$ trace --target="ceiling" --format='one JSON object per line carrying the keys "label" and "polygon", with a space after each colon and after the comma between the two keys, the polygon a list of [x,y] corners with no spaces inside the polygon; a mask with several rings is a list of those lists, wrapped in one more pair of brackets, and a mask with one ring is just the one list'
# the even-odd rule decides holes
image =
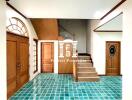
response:
{"label": "ceiling", "polygon": [[122,0],[11,0],[8,2],[27,17],[30,18],[51,18],[74,19],[99,19],[103,16],[109,11],[117,4]]}

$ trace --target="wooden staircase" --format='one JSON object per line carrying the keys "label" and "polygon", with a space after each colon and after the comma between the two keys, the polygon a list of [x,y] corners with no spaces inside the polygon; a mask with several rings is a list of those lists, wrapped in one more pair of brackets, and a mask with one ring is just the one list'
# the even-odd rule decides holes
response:
{"label": "wooden staircase", "polygon": [[76,68],[77,66],[77,73],[76,71],[77,75],[77,80],[80,81],[89,81],[90,82],[95,81],[99,81],[99,77],[94,67],[93,66],[92,60],[90,55],[79,55],[78,58],[78,62]]}

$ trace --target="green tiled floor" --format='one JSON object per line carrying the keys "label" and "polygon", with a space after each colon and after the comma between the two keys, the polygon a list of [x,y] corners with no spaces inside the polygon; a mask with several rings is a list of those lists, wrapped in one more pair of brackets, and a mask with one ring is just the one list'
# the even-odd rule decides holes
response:
{"label": "green tiled floor", "polygon": [[122,78],[119,76],[113,76],[115,77],[107,76],[101,76],[99,82],[74,82],[72,75],[68,75],[60,74],[61,75],[55,74],[39,74],[39,75],[29,82],[10,98],[10,100],[121,100],[122,98]]}

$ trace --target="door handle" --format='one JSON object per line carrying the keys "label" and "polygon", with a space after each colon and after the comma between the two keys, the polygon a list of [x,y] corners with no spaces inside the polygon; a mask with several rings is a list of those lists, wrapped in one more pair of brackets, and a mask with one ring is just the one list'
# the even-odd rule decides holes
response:
{"label": "door handle", "polygon": [[21,68],[21,64],[20,63],[16,65],[18,66],[16,67]]}

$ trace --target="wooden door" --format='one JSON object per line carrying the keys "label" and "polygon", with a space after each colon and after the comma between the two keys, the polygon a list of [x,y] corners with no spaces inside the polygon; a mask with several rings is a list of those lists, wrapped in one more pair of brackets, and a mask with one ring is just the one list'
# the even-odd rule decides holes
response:
{"label": "wooden door", "polygon": [[106,75],[120,75],[120,42],[114,41],[107,41],[106,44]]}
{"label": "wooden door", "polygon": [[54,63],[54,44],[52,43],[42,43],[41,47],[43,47],[41,49],[42,53],[41,57],[42,55],[42,63],[41,61],[42,65],[41,63],[42,67],[41,70],[42,68],[42,72],[53,72],[54,68],[53,69]]}
{"label": "wooden door", "polygon": [[26,37],[21,36],[11,33],[8,32],[7,35],[7,97],[9,97],[15,93],[18,89],[27,82],[28,82],[29,76],[29,51],[28,38]]}
{"label": "wooden door", "polygon": [[28,39],[27,38],[19,37],[19,41],[20,39],[19,44],[19,55],[20,67],[18,68],[21,68],[17,71],[19,71],[19,85],[20,87],[27,82],[28,82],[29,78],[29,46]]}
{"label": "wooden door", "polygon": [[16,91],[17,85],[17,38],[14,36],[10,34],[8,35],[7,36],[7,97],[9,97]]}
{"label": "wooden door", "polygon": [[[60,58],[59,56],[59,62],[60,60],[59,64],[58,73],[63,74],[69,74],[73,73],[73,64],[72,59],[73,61],[72,54],[72,44],[70,43],[64,43],[63,48],[63,56],[65,56]],[[60,51],[60,46],[59,48],[59,53]]]}

